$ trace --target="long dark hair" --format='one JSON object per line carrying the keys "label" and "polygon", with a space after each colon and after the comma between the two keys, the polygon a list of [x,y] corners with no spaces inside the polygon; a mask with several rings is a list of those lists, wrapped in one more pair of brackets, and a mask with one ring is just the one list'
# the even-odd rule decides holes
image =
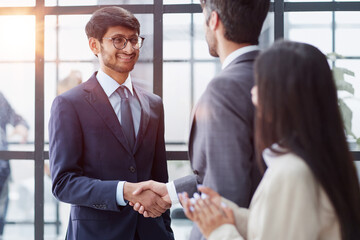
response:
{"label": "long dark hair", "polygon": [[351,153],[349,152],[338,104],[336,87],[326,58],[318,49],[308,44],[286,41],[278,41],[271,48],[260,55],[255,64],[255,77],[258,88],[258,102],[255,133],[257,151],[261,152],[275,143],[302,157],[327,194],[334,207],[340,223],[342,240],[360,239],[360,187]]}

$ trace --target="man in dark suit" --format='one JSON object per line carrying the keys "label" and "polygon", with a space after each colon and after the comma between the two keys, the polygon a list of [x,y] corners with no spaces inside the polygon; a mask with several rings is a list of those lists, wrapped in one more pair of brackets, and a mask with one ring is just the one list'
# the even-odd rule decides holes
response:
{"label": "man in dark suit", "polygon": [[[222,64],[222,71],[210,82],[193,111],[192,121],[189,142],[189,156],[195,175],[190,175],[166,184],[151,182],[144,183],[142,187],[137,190],[151,189],[163,196],[170,196],[172,203],[178,202],[177,193],[186,192],[191,195],[197,191],[197,184],[202,184],[211,188],[243,207],[248,207],[252,196],[261,178],[261,175],[256,165],[253,138],[253,125],[254,109],[251,99],[251,89],[254,85],[253,68],[254,60],[258,54],[258,39],[269,8],[269,0],[226,0],[202,0],[201,3],[206,22],[205,27],[206,37],[210,54],[215,57],[219,57]],[[190,239],[202,239],[199,229],[195,226],[192,231]],[[134,209],[147,216],[146,207],[135,204]]]}
{"label": "man in dark suit", "polygon": [[[161,182],[167,182],[168,176],[165,156],[164,133],[164,118],[163,105],[160,97],[142,90],[134,84],[129,73],[133,68],[139,57],[139,51],[144,39],[139,36],[140,24],[133,14],[120,7],[106,7],[96,11],[85,27],[91,50],[99,59],[100,69],[86,82],[57,97],[53,102],[49,124],[50,142],[50,166],[53,183],[53,194],[61,201],[72,204],[67,235],[67,239],[75,240],[96,240],[103,239],[110,240],[129,239],[133,240],[160,239],[174,239],[170,224],[169,210],[165,211],[169,206],[160,196],[151,191],[146,191],[135,197],[132,193],[136,186],[136,182],[152,179]],[[153,218],[146,218],[134,211],[127,203],[129,201],[138,201],[145,205]]]}

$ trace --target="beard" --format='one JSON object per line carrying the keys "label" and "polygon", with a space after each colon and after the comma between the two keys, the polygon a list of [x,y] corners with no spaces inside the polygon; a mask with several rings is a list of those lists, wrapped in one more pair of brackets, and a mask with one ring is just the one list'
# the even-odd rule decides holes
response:
{"label": "beard", "polygon": [[215,57],[219,57],[219,56],[216,49],[217,49],[217,43],[216,39],[214,35],[209,29],[207,26],[206,31],[206,41],[208,45],[208,49],[211,56]]}
{"label": "beard", "polygon": [[121,73],[127,73],[133,70],[133,69],[138,57],[139,56],[135,53],[128,55],[134,58],[134,61],[131,63],[119,63],[117,58],[115,54],[114,55],[107,53],[101,44],[101,48],[100,50],[104,65],[108,68],[116,72]]}

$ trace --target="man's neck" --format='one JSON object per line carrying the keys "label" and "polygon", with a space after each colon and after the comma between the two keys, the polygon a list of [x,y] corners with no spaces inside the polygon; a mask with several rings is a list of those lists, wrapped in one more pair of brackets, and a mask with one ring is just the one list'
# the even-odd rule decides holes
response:
{"label": "man's neck", "polygon": [[226,40],[221,40],[223,41],[219,41],[218,46],[218,53],[220,60],[221,63],[223,63],[226,58],[233,52],[241,48],[251,45],[252,44],[247,43],[243,43],[241,44]]}
{"label": "man's neck", "polygon": [[105,66],[101,66],[101,70],[117,82],[121,85],[125,82],[129,75],[129,72],[125,72],[123,73],[117,72]]}

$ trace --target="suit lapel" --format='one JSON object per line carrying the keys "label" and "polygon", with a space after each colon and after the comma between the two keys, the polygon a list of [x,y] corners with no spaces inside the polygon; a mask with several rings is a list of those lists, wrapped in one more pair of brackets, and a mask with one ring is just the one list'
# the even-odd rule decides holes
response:
{"label": "suit lapel", "polygon": [[110,103],[108,98],[96,78],[96,72],[85,84],[84,91],[87,92],[85,98],[89,103],[95,110],[103,120],[117,139],[124,147],[131,155],[132,152],[128,145],[125,135],[123,133],[122,128],[116,115]]}
{"label": "suit lapel", "polygon": [[150,110],[149,101],[147,97],[135,86],[133,84],[133,86],[135,93],[139,100],[141,107],[141,114],[139,130],[137,135],[135,145],[133,151],[134,154],[137,151],[143,140],[145,132],[149,122],[150,116]]}

